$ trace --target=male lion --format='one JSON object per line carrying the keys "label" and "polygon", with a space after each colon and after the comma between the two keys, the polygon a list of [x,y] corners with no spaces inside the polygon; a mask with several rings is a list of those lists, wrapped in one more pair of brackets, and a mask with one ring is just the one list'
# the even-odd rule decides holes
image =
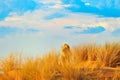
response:
{"label": "male lion", "polygon": [[68,44],[65,44],[61,46],[60,55],[61,63],[69,63],[71,59],[71,52],[70,48]]}

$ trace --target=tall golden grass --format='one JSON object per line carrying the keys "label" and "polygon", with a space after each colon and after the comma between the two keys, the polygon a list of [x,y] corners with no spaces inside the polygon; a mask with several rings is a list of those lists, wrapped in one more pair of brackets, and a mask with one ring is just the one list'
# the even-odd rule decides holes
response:
{"label": "tall golden grass", "polygon": [[0,64],[0,69],[2,73],[0,73],[0,80],[120,80],[120,43],[107,43],[103,45],[101,45],[91,44],[75,46],[71,48],[72,57],[71,58],[71,62],[65,63],[63,61],[61,66],[60,61],[60,52],[55,51],[51,51],[46,54],[42,56],[33,57],[29,57],[24,59],[20,56],[22,55],[16,55],[10,54],[8,57],[1,59]]}

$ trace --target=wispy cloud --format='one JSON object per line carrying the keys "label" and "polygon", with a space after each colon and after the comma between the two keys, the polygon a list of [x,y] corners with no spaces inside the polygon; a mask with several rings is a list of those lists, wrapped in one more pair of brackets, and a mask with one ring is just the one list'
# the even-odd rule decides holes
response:
{"label": "wispy cloud", "polygon": [[120,9],[120,4],[119,6],[120,2],[119,0],[99,0],[95,1],[89,0],[82,0],[83,2],[88,3],[92,6],[102,9],[105,8],[109,8]]}
{"label": "wispy cloud", "polygon": [[60,13],[53,13],[47,16],[45,16],[45,18],[43,19],[48,20],[59,18],[61,18],[66,16],[68,15],[58,12]]}
{"label": "wispy cloud", "polygon": [[[84,14],[68,12],[64,11],[57,15],[56,14],[60,12],[58,10],[46,9],[44,10],[36,10],[32,12],[27,12],[23,14],[25,15],[20,16],[16,14],[11,14],[11,16],[7,17],[5,20],[1,21],[0,22],[0,26],[5,26],[21,28],[32,28],[38,30],[36,29],[41,30],[45,30],[52,33],[56,32],[57,29],[62,31],[62,30],[64,31],[63,27],[64,28],[68,28],[69,24],[71,26],[80,27],[78,26],[83,27],[93,26],[91,27],[103,26],[106,30],[107,31],[112,32],[114,29],[119,28],[120,22],[120,18],[109,18],[103,17],[105,18],[100,18],[99,16],[88,14]],[[74,28],[75,31],[78,31],[78,28]],[[44,18],[48,18],[48,20],[46,19]]]}
{"label": "wispy cloud", "polygon": [[75,27],[73,26],[65,26],[64,29],[73,29]]}
{"label": "wispy cloud", "polygon": [[[94,14],[104,17],[120,17],[120,13],[119,15],[120,11],[120,5],[119,7],[120,1],[118,0],[108,0],[110,1],[106,0],[100,0],[96,1],[88,0],[73,0],[75,1],[71,0],[67,1],[66,0],[62,0],[63,3],[66,4],[70,4],[74,5],[66,8],[67,9],[73,12],[80,12]],[[90,5],[85,5],[88,4]]]}
{"label": "wispy cloud", "polygon": [[27,29],[13,27],[0,26],[0,38],[1,38],[12,35],[13,36],[17,34],[22,34],[35,33],[40,32],[40,30],[38,30],[31,28],[25,28]]}
{"label": "wispy cloud", "polygon": [[33,33],[40,32],[40,30],[36,29],[28,28],[30,29],[26,29],[25,32],[30,33],[28,32]]}
{"label": "wispy cloud", "polygon": [[100,33],[106,30],[104,29],[106,28],[99,26],[97,27],[88,27],[85,29],[78,32],[79,31],[75,31],[76,34],[95,34]]}

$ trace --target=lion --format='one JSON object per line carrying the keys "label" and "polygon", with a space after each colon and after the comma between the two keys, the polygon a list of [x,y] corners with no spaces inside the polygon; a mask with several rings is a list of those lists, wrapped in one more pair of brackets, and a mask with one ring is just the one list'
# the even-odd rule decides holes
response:
{"label": "lion", "polygon": [[60,55],[61,63],[69,63],[71,59],[71,54],[72,56],[70,48],[68,44],[65,44],[61,46]]}

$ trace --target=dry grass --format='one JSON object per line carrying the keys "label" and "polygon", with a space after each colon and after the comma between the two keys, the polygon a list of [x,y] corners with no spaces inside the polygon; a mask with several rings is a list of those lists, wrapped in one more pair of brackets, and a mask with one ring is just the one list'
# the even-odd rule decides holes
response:
{"label": "dry grass", "polygon": [[7,57],[1,60],[0,63],[1,72],[5,72],[4,73],[0,73],[0,80],[120,80],[120,44],[118,43],[107,43],[103,45],[90,44],[81,46],[75,46],[71,49],[72,53],[71,62],[64,63],[63,61],[61,65],[60,53],[55,51],[51,51],[41,57],[33,57],[35,58],[29,57],[25,59],[24,59],[19,55],[15,55],[11,54]]}

